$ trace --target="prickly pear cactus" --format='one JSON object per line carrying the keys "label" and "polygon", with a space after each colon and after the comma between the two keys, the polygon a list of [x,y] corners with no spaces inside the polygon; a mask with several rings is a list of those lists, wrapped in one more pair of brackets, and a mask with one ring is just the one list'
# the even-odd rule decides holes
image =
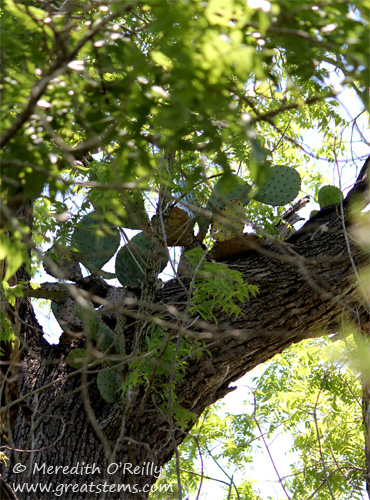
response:
{"label": "prickly pear cactus", "polygon": [[[150,239],[142,232],[133,237],[126,245],[121,248],[117,255],[116,262],[116,272],[117,278],[123,286],[140,287],[143,281],[145,275],[145,271],[151,245]],[[168,258],[166,249],[158,249],[158,258],[160,261],[160,272],[164,269],[167,264]]]}
{"label": "prickly pear cactus", "polygon": [[106,402],[110,403],[114,403],[118,399],[119,395],[119,390],[122,384],[122,371],[115,369],[100,371],[97,377],[97,385],[100,393],[102,397]]}
{"label": "prickly pear cactus", "polygon": [[[124,340],[122,335],[118,335],[106,325],[104,323],[100,323],[97,331],[91,336],[96,342],[96,346],[99,351],[103,353],[116,355],[124,353]],[[95,355],[85,349],[77,348],[70,352],[67,359],[67,363],[72,367],[77,369],[87,365],[88,363],[97,359]],[[104,360],[108,365],[117,363],[115,360],[110,361],[108,360]]]}
{"label": "prickly pear cactus", "polygon": [[63,331],[69,334],[78,334],[83,332],[84,326],[82,321],[77,312],[76,303],[72,297],[68,296],[62,301],[64,302],[59,303],[52,301],[51,306],[52,311]]}
{"label": "prickly pear cactus", "polygon": [[319,191],[318,196],[318,200],[321,209],[327,206],[334,204],[339,203],[342,198],[343,200],[343,194],[339,188],[331,185],[327,185],[322,187]]}
{"label": "prickly pear cactus", "polygon": [[234,200],[223,206],[218,215],[227,221],[216,219],[213,224],[213,238],[217,241],[222,241],[229,240],[237,235],[242,234],[246,220],[244,206],[241,200]]}
{"label": "prickly pear cactus", "polygon": [[118,216],[121,221],[121,226],[126,228],[133,229],[142,229],[146,227],[149,221],[148,215],[145,209],[145,205],[143,196],[140,191],[128,191],[124,191],[119,197],[119,200],[122,205],[123,209],[119,211]]}
{"label": "prickly pear cactus", "polygon": [[[187,211],[182,208],[176,206],[172,208],[172,209],[168,220],[165,227],[166,233],[167,246],[185,246],[189,244],[193,239],[193,233],[194,219],[190,217]],[[156,216],[154,216],[151,222],[153,227],[155,223]]]}
{"label": "prickly pear cactus", "polygon": [[44,255],[43,266],[44,270],[50,275],[56,278],[77,282],[83,278],[80,266],[74,253],[70,249],[57,244],[54,244]]}
{"label": "prickly pear cactus", "polygon": [[283,206],[292,201],[298,194],[300,189],[301,181],[300,175],[295,169],[285,166],[273,166],[270,171],[270,175],[266,183],[259,187],[258,191],[251,195],[252,198],[263,203],[273,206]]}
{"label": "prickly pear cactus", "polygon": [[123,315],[119,308],[127,308],[131,309],[135,306],[125,304],[125,299],[134,299],[138,297],[127,289],[123,288],[111,287],[108,292],[105,299],[109,305],[105,306],[102,306],[99,311],[102,317],[119,319],[118,318]]}
{"label": "prickly pear cactus", "polygon": [[241,177],[231,174],[224,174],[215,186],[212,192],[207,206],[210,210],[220,208],[229,202],[236,200],[242,201],[243,205],[248,204],[248,194],[251,188]]}
{"label": "prickly pear cactus", "polygon": [[220,213],[220,210],[231,202],[236,201],[241,202],[242,206],[246,205],[249,201],[248,197],[251,187],[243,179],[236,175],[228,174],[224,174],[216,184],[213,189],[207,204],[206,209],[212,213],[211,217],[201,216],[196,217],[199,228],[199,233],[196,238],[200,241],[202,241],[206,235],[209,226],[213,218],[213,214]]}
{"label": "prickly pear cactus", "polygon": [[112,354],[119,354],[123,352],[124,347],[125,346],[121,345],[120,338],[118,338],[116,333],[112,330],[104,323],[100,323],[96,339],[97,343],[97,347],[100,351],[105,353],[108,352]]}
{"label": "prickly pear cactus", "polygon": [[67,358],[67,364],[73,368],[78,369],[82,368],[87,366],[89,362],[93,361],[95,359],[89,352],[84,349],[78,348],[72,350],[69,354]]}
{"label": "prickly pear cactus", "polygon": [[71,244],[77,258],[91,273],[98,274],[103,266],[111,259],[118,249],[120,241],[120,236],[117,227],[111,227],[109,229],[103,229],[101,224],[98,219],[98,215],[94,212],[88,214],[79,222],[72,235]]}

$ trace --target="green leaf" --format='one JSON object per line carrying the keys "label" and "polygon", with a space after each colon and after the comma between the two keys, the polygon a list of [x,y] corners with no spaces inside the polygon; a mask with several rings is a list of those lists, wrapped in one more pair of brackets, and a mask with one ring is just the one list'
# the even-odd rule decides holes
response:
{"label": "green leaf", "polygon": [[8,235],[4,234],[0,234],[0,260],[6,259],[6,271],[4,277],[4,281],[8,281],[18,270],[21,266],[21,265],[29,260],[26,251],[27,251],[25,247],[22,242],[16,239],[11,239]]}
{"label": "green leaf", "polygon": [[[9,344],[7,343],[12,343],[16,341],[16,337],[11,323],[10,321],[0,309],[0,341]],[[2,354],[2,349],[0,346],[0,357]]]}

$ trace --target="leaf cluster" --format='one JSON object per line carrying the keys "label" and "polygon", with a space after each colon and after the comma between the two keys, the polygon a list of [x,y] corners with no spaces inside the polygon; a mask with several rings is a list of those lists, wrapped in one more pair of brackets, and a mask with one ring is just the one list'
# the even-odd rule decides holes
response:
{"label": "leaf cluster", "polygon": [[251,296],[256,297],[258,290],[258,286],[245,283],[242,275],[239,271],[230,269],[225,265],[214,262],[207,262],[204,258],[204,250],[197,248],[185,253],[191,267],[196,270],[195,278],[189,311],[193,314],[198,313],[204,320],[211,320],[217,322],[216,313],[223,313],[229,318],[233,316],[237,318],[244,315],[242,308],[245,301],[250,299]]}

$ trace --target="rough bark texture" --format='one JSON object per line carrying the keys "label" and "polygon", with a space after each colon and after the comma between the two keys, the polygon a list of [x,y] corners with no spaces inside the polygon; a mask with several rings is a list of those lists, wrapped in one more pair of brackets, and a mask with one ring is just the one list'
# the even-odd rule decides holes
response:
{"label": "rough bark texture", "polygon": [[[207,350],[212,354],[204,354],[198,361],[190,357],[185,379],[176,385],[176,393],[187,409],[199,416],[205,408],[233,390],[230,384],[258,365],[303,339],[338,332],[343,314],[359,318],[364,327],[369,325],[369,316],[364,305],[364,298],[359,291],[354,268],[360,268],[366,264],[367,258],[346,230],[342,212],[348,216],[349,200],[365,190],[366,169],[362,170],[358,183],[342,205],[336,205],[325,208],[286,242],[279,245],[267,245],[258,251],[250,251],[226,262],[229,266],[242,272],[246,282],[259,286],[260,294],[245,304],[245,316],[229,322],[220,315],[217,329],[207,328],[200,320],[191,326],[195,333],[209,334]],[[24,402],[28,405],[19,414],[12,436],[15,450],[8,453],[11,459],[8,467],[4,468],[3,475],[10,485],[25,482],[59,485],[100,483],[136,485],[140,490],[156,481],[152,466],[163,466],[174,454],[174,440],[171,436],[169,419],[159,408],[161,401],[158,396],[148,397],[140,415],[138,411],[144,395],[144,388],[130,393],[130,400],[109,405],[102,400],[96,387],[96,374],[82,375],[66,365],[65,359],[71,349],[84,343],[83,338],[67,345],[50,346],[44,339],[29,302],[25,300],[19,310],[22,321],[23,349],[22,367],[19,384],[20,395],[30,394]],[[177,280],[173,280],[158,291],[156,304],[174,305],[181,313],[187,301],[186,293]],[[66,499],[99,498],[120,499],[147,498],[147,493],[86,493],[69,490],[61,496]],[[50,475],[43,470],[36,472],[35,466],[83,465],[98,466],[99,470],[76,474],[53,470]],[[54,497],[39,492],[19,494],[19,498],[45,500]],[[151,466],[135,476],[124,464]],[[107,473],[107,463],[123,463],[116,474]],[[27,465],[23,474],[13,474],[12,467],[17,462]],[[175,429],[175,442],[180,443],[186,435]],[[176,318],[168,313],[167,321],[177,322]],[[48,384],[42,391],[32,392]]]}

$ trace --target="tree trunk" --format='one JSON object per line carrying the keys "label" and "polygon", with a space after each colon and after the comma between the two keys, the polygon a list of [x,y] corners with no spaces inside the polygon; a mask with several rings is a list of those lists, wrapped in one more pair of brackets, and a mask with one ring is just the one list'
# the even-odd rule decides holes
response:
{"label": "tree trunk", "polygon": [[[19,390],[25,397],[7,450],[10,460],[3,472],[4,479],[13,487],[20,484],[51,485],[58,492],[63,487],[63,498],[145,499],[149,494],[144,490],[156,482],[159,469],[171,459],[176,444],[180,444],[186,435],[160,407],[163,401],[157,393],[146,394],[143,386],[129,392],[125,400],[110,404],[103,401],[96,386],[96,373],[77,372],[64,362],[72,348],[83,345],[83,338],[64,345],[51,346],[44,340],[29,301],[24,300],[19,310],[23,343]],[[364,305],[365,299],[359,290],[355,270],[367,264],[367,256],[353,241],[344,221],[348,219],[350,200],[365,191],[366,168],[364,168],[356,185],[342,205],[333,205],[320,212],[286,242],[266,245],[257,251],[249,251],[226,262],[228,266],[241,272],[246,282],[258,286],[261,293],[244,304],[244,315],[231,321],[219,314],[217,327],[195,318],[191,328],[195,337],[206,339],[207,351],[199,359],[189,358],[185,377],[174,386],[176,394],[184,408],[198,415],[207,407],[233,390],[230,384],[261,363],[265,362],[291,345],[305,339],[338,332],[343,314],[361,321],[361,327],[369,326],[369,314]],[[184,289],[190,285],[186,279],[181,286],[175,278],[157,292],[156,304],[161,307],[176,306],[177,313],[167,307],[166,320],[177,336],[178,315],[185,311],[187,296]],[[34,493],[18,493],[19,499],[49,499],[52,495],[38,490]],[[25,470],[17,475],[13,470],[15,463],[25,464]],[[112,485],[108,493],[95,495],[104,484]],[[126,485],[126,493],[114,491],[114,485]],[[189,431],[193,425],[189,421],[184,431]]]}

